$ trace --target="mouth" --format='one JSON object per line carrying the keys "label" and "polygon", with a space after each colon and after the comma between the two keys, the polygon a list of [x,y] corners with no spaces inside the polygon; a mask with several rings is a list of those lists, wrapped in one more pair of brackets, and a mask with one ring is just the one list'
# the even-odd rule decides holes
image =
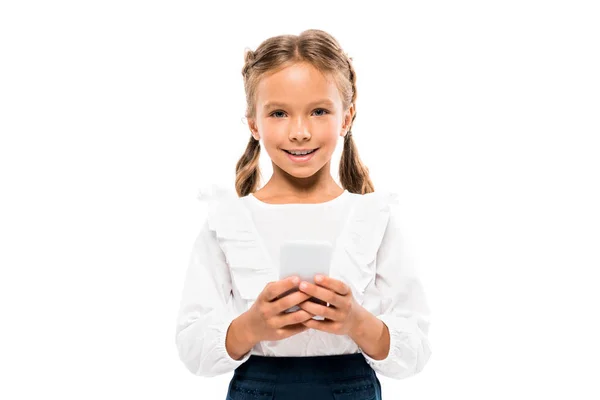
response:
{"label": "mouth", "polygon": [[282,150],[287,153],[287,156],[291,161],[299,163],[306,162],[310,160],[318,150],[320,148],[315,148],[317,149],[313,149],[308,152],[304,151],[298,152],[302,154],[295,155],[290,152],[290,151],[283,149]]}
{"label": "mouth", "polygon": [[319,149],[317,148],[310,150],[307,149],[302,151],[294,151],[294,153],[293,153],[290,151],[283,149],[282,150],[287,153],[291,155],[297,156],[301,156],[311,154],[317,151]]}

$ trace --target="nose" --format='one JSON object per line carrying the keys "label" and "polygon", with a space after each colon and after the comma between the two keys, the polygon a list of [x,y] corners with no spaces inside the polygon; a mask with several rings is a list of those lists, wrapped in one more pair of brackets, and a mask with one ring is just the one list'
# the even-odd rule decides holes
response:
{"label": "nose", "polygon": [[294,140],[301,141],[310,139],[311,135],[309,131],[308,123],[303,118],[299,117],[291,125],[289,136],[289,139],[293,141]]}

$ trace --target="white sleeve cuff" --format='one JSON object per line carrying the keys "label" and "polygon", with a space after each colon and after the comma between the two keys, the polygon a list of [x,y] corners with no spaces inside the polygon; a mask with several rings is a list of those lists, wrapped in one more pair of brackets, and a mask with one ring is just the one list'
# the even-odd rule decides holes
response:
{"label": "white sleeve cuff", "polygon": [[216,352],[222,356],[217,359],[224,365],[214,367],[218,370],[224,369],[224,372],[229,372],[233,370],[245,362],[251,357],[252,349],[247,352],[240,360],[236,360],[231,357],[227,351],[226,346],[226,340],[227,332],[231,323],[236,317],[228,317],[224,322],[217,326],[218,331],[216,345]]}
{"label": "white sleeve cuff", "polygon": [[390,335],[390,349],[386,357],[381,360],[375,360],[361,350],[361,352],[370,366],[377,372],[385,376],[396,379],[402,379],[414,375],[422,370],[431,355],[431,351],[427,339],[424,335],[420,335],[418,328],[409,318],[397,317],[388,314],[384,314],[376,317],[387,325]]}

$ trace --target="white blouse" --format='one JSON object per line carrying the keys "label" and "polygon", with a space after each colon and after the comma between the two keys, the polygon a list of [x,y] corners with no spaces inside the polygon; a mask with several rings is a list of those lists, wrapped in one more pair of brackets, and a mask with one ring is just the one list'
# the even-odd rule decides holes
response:
{"label": "white blouse", "polygon": [[[199,200],[208,202],[207,217],[194,243],[186,275],[176,326],[176,344],[180,359],[191,372],[200,376],[215,376],[233,371],[253,354],[265,356],[306,356],[362,353],[367,363],[381,375],[397,379],[409,377],[421,371],[430,358],[431,350],[427,336],[430,323],[430,311],[416,269],[405,252],[395,193],[377,192],[362,195],[346,192],[331,201],[315,204],[270,204],[262,202],[251,194],[240,198],[234,191],[214,185],[199,192]],[[258,342],[240,361],[231,358],[225,348],[226,332],[232,320],[249,309],[268,282],[279,280],[279,247],[283,241],[296,239],[329,240],[334,248],[329,275],[349,285],[357,302],[386,324],[390,333],[390,351],[384,360],[371,359],[348,335],[337,335],[310,329],[282,340]]]}

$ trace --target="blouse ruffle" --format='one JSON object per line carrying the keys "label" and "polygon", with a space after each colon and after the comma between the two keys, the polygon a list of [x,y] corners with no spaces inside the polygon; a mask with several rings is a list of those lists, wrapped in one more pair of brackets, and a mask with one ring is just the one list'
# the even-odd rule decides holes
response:
{"label": "blouse ruffle", "polygon": [[260,239],[249,212],[241,202],[239,197],[234,190],[216,184],[200,189],[198,196],[199,200],[208,202],[208,220],[209,228],[215,232],[218,242],[224,253],[231,272],[234,295],[245,300],[248,308],[252,305],[264,287],[268,282],[278,280],[278,273]]}
{"label": "blouse ruffle", "polygon": [[338,240],[341,245],[336,247],[331,267],[331,276],[343,281],[351,287],[354,296],[358,303],[362,304],[367,286],[375,279],[376,271],[375,260],[387,226],[391,210],[390,206],[397,203],[397,193],[381,191],[357,196],[355,201],[362,202],[362,204],[357,204],[353,207],[346,226]]}

